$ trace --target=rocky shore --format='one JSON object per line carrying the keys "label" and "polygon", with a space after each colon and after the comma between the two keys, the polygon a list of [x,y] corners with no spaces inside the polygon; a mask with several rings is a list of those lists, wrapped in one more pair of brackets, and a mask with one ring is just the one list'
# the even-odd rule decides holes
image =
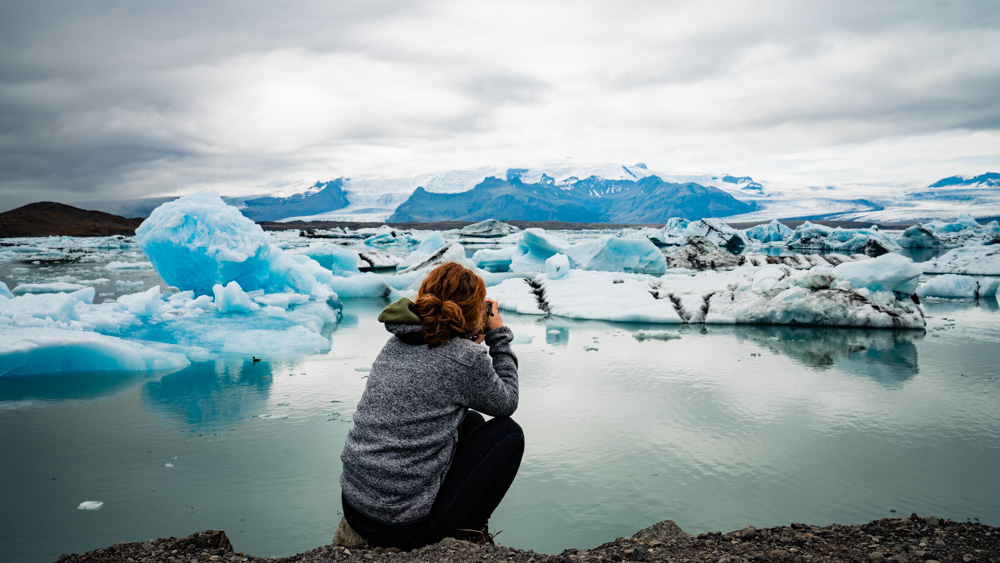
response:
{"label": "rocky shore", "polygon": [[479,546],[448,538],[436,544],[405,552],[393,549],[328,545],[286,558],[265,558],[235,552],[223,531],[204,531],[182,538],[164,538],[143,542],[121,543],[86,553],[60,556],[59,562],[120,562],[157,561],[175,563],[212,562],[249,562],[392,561],[456,562],[461,561],[558,562],[643,561],[728,563],[770,561],[810,562],[845,561],[908,563],[925,562],[1000,562],[1000,528],[969,522],[958,522],[913,514],[908,518],[879,519],[866,524],[814,526],[803,524],[757,529],[751,526],[727,533],[716,532],[690,536],[669,520],[658,523],[627,538],[622,537],[591,549],[568,549],[557,555],[544,554],[498,545]]}

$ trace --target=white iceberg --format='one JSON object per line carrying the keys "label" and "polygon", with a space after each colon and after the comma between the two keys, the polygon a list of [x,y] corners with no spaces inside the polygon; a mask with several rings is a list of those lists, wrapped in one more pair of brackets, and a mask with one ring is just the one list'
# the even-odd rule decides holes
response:
{"label": "white iceberg", "polygon": [[91,511],[99,510],[104,504],[102,501],[84,501],[77,506],[78,510]]}
{"label": "white iceberg", "polygon": [[41,283],[21,284],[15,287],[12,293],[15,295],[52,293],[68,293],[84,289],[86,286],[77,283],[59,282],[53,282],[49,283]]}
{"label": "white iceberg", "polygon": [[930,274],[944,274],[948,273],[970,275],[1000,275],[1000,243],[982,246],[969,246],[953,249],[935,259],[924,264],[923,271]]}
{"label": "white iceberg", "polygon": [[995,297],[1000,286],[1000,277],[980,277],[952,274],[932,275],[926,282],[917,288],[917,295],[921,298],[933,297],[942,298],[960,298],[979,299],[985,297]]}

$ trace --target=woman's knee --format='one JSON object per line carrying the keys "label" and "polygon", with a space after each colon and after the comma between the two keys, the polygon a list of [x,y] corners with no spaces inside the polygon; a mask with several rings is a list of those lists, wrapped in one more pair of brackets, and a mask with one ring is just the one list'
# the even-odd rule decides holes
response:
{"label": "woman's knee", "polygon": [[496,432],[501,436],[503,440],[508,440],[517,445],[522,449],[524,445],[524,436],[523,429],[511,417],[497,417],[489,422],[496,425]]}

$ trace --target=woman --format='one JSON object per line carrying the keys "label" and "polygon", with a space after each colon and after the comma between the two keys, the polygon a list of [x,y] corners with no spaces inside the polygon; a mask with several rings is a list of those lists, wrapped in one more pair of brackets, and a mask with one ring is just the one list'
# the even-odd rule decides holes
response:
{"label": "woman", "polygon": [[[392,335],[374,362],[345,443],[341,481],[344,516],[352,528],[375,545],[412,548],[452,536],[482,543],[491,541],[487,521],[513,481],[523,453],[524,441],[520,427],[508,417],[516,410],[518,398],[517,360],[510,347],[512,332],[503,325],[496,301],[486,300],[486,287],[482,277],[451,261],[434,269],[422,283],[415,303],[403,298],[384,309],[378,318]],[[479,412],[495,417],[487,423]]]}

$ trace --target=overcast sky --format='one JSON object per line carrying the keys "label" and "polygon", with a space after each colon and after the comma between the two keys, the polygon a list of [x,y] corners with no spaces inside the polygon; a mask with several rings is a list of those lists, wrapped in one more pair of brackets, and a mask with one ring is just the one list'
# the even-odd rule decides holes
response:
{"label": "overcast sky", "polygon": [[341,176],[404,176],[460,168],[645,162],[653,169],[682,174],[734,173],[782,186],[869,182],[890,185],[932,182],[947,175],[1000,171],[1000,4],[996,1],[662,1],[328,1],[315,2],[31,0],[0,4],[0,211],[45,198],[67,202],[186,193],[208,188],[231,195],[293,189]]}

